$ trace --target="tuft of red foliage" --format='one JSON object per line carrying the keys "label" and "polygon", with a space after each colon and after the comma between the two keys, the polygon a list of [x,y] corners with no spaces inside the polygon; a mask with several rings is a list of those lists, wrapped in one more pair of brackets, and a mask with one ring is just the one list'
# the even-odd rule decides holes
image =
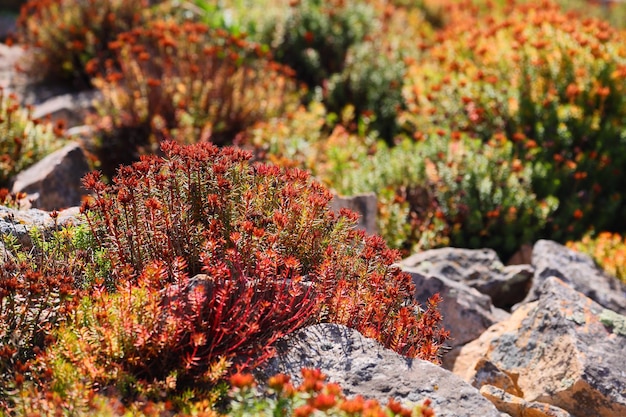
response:
{"label": "tuft of red foliage", "polygon": [[18,30],[18,42],[33,51],[32,61],[27,69],[30,74],[49,80],[71,82],[78,86],[86,87],[90,85],[90,70],[93,66],[93,59],[104,59],[112,57],[107,45],[120,33],[129,30],[136,25],[141,25],[144,18],[142,14],[152,1],[146,0],[87,0],[78,2],[70,0],[30,0],[23,5],[17,22]]}
{"label": "tuft of red foliage", "polygon": [[63,322],[75,307],[80,291],[76,288],[74,280],[69,271],[43,265],[36,266],[25,262],[18,262],[11,259],[3,260],[4,254],[0,254],[1,267],[0,272],[0,395],[4,395],[8,389],[22,384],[31,372],[32,360],[54,340],[54,330]]}
{"label": "tuft of red foliage", "polygon": [[236,35],[221,29],[215,29],[201,23],[155,20],[149,24],[119,35],[115,41],[108,43],[115,58],[105,62],[93,83],[102,91],[103,98],[97,106],[102,118],[96,123],[103,133],[103,147],[132,146],[157,150],[159,141],[174,140],[187,144],[198,137],[200,141],[210,141],[220,145],[232,143],[239,134],[258,121],[283,112],[287,106],[298,102],[296,82],[292,78],[294,71],[273,61],[266,47],[247,40],[244,34]]}

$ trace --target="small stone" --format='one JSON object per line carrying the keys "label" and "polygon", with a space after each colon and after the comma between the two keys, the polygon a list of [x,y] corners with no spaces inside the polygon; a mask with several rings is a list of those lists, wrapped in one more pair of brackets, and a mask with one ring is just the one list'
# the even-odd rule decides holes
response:
{"label": "small stone", "polygon": [[340,209],[345,208],[352,210],[360,215],[357,228],[364,230],[367,234],[376,234],[378,229],[376,223],[378,206],[376,193],[368,193],[349,197],[336,196],[331,200],[330,207],[332,211],[339,212]]}
{"label": "small stone", "polygon": [[17,175],[14,180],[12,188],[13,193],[23,192],[29,195],[33,208],[37,208],[50,211],[80,205],[82,197],[89,194],[82,186],[82,177],[90,171],[84,153],[77,143],[72,143],[51,154]]}

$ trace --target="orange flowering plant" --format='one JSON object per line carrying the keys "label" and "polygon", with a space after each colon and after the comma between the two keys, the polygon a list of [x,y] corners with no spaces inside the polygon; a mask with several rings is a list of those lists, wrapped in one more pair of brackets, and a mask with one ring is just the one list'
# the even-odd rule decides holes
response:
{"label": "orange flowering plant", "polygon": [[288,415],[304,417],[317,415],[332,416],[345,416],[416,417],[434,417],[435,414],[427,398],[422,404],[410,407],[401,404],[391,397],[385,406],[375,399],[365,399],[361,394],[348,399],[343,393],[340,384],[327,382],[326,377],[322,372],[316,369],[302,368],[302,380],[298,385],[294,385],[288,375],[278,374],[270,377],[265,388],[257,387],[251,374],[236,374],[231,377],[231,396],[233,400],[228,411],[228,415],[236,417],[242,417],[261,412],[268,415]]}
{"label": "orange flowering plant", "polygon": [[553,3],[545,1],[526,4],[509,3],[501,14],[473,17],[468,8],[458,7],[449,25],[441,30],[438,42],[428,49],[429,58],[416,63],[409,68],[405,92],[408,110],[400,116],[407,131],[417,137],[443,128],[463,132],[487,142],[497,133],[514,144],[518,159],[534,168],[532,187],[538,198],[553,196],[559,200],[559,206],[542,234],[558,240],[582,236],[591,226],[601,230],[608,228],[619,230],[624,228],[623,177],[622,170],[626,162],[620,149],[626,141],[622,127],[626,118],[626,101],[624,33],[612,28],[608,23],[563,12]]}

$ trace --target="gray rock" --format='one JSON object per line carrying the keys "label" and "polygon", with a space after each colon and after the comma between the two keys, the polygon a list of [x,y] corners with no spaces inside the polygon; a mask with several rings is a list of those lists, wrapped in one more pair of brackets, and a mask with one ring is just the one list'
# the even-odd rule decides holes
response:
{"label": "gray rock", "polygon": [[32,242],[28,232],[32,229],[36,228],[47,234],[57,227],[61,227],[71,224],[78,224],[84,222],[77,206],[59,212],[56,221],[51,217],[49,212],[37,209],[19,210],[9,208],[4,206],[0,206],[0,235],[12,235],[16,237],[19,244],[26,250],[32,248]]}
{"label": "gray rock", "polygon": [[84,153],[78,144],[72,143],[51,154],[17,175],[13,182],[12,189],[13,193],[23,192],[29,195],[32,202],[32,207],[50,211],[80,205],[82,197],[89,193],[82,187],[81,178],[90,171]]}
{"label": "gray rock", "polygon": [[438,417],[500,417],[500,413],[490,402],[481,396],[478,390],[451,373],[426,361],[406,358],[384,347],[374,340],[366,338],[356,331],[343,326],[332,324],[321,324],[306,328],[294,333],[279,343],[277,356],[264,368],[264,374],[270,375],[280,372],[290,375],[296,384],[301,382],[300,371],[302,367],[317,368],[327,375],[330,381],[339,383],[347,396],[362,395],[367,398],[373,398],[385,404],[391,396],[405,405],[420,404],[428,397],[432,402],[432,407]]}
{"label": "gray rock", "polygon": [[553,276],[557,277],[568,283],[573,288],[606,308],[622,314],[626,314],[626,285],[616,278],[609,275],[600,269],[588,255],[572,250],[555,242],[540,239],[533,247],[532,263],[535,269],[531,290],[522,303],[527,303],[538,299],[539,291],[546,279]]}
{"label": "gray rock", "polygon": [[432,276],[444,277],[467,285],[490,297],[494,305],[500,308],[508,309],[525,298],[527,293],[534,270],[530,265],[518,265],[504,266],[494,250],[488,249],[473,250],[469,249],[443,248],[425,251],[415,254],[403,260],[400,264],[415,271]]}
{"label": "gray rock", "polygon": [[331,200],[330,206],[331,210],[337,212],[342,208],[346,208],[352,210],[360,215],[359,221],[357,227],[360,229],[364,230],[369,234],[373,234],[377,233],[377,223],[376,225],[378,205],[377,204],[377,196],[373,193],[368,193],[350,197],[336,196]]}
{"label": "gray rock", "polygon": [[452,348],[463,345],[477,338],[488,328],[495,323],[508,318],[510,314],[493,306],[489,297],[468,286],[439,275],[424,274],[417,269],[403,267],[403,271],[410,274],[416,287],[415,299],[421,304],[425,305],[429,297],[436,293],[442,295],[443,301],[439,306],[439,310],[443,317],[442,326],[450,332],[451,336],[449,343]]}
{"label": "gray rock", "polygon": [[[624,365],[626,354],[626,338],[623,327],[626,317],[610,311],[573,289],[559,278],[549,276],[538,290],[538,301],[522,305],[509,319],[492,327],[500,329],[493,332],[489,332],[462,348],[471,356],[478,346],[482,351],[482,357],[507,374],[519,375],[516,382],[526,401],[545,403],[558,407],[576,416],[588,416],[609,417],[626,415],[626,369]],[[475,380],[471,374],[466,373],[464,377]]]}
{"label": "gray rock", "polygon": [[66,127],[73,127],[83,125],[86,116],[89,112],[94,110],[93,103],[102,94],[95,90],[89,90],[78,92],[70,92],[52,97],[36,105],[33,114],[33,118],[41,119],[49,117],[52,122],[63,120],[66,122]]}

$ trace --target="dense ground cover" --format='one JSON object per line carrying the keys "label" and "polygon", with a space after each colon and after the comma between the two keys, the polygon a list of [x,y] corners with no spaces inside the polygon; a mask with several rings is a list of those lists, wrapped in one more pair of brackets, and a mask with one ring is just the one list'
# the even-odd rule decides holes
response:
{"label": "dense ground cover", "polygon": [[[345,324],[403,354],[437,362],[446,333],[439,328],[438,297],[420,308],[413,302],[411,281],[392,265],[403,253],[446,245],[495,249],[506,259],[522,245],[546,237],[586,249],[621,278],[626,262],[623,257],[626,210],[623,146],[626,142],[626,32],[606,21],[569,12],[552,2],[317,0],[207,1],[109,1],[31,0],[22,9],[16,41],[29,49],[20,69],[47,81],[100,89],[102,98],[88,122],[97,131],[93,142],[104,178],[92,173],[84,180],[95,196],[82,205],[84,224],[46,236],[33,232],[34,248],[24,248],[6,235],[0,291],[0,394],[8,397],[4,410],[64,409],[68,412],[135,413],[155,414],[170,409],[192,414],[213,413],[225,404],[228,380],[237,388],[232,410],[254,407],[317,408],[330,414],[379,412],[402,416],[409,412],[392,403],[384,410],[376,403],[345,401],[335,386],[321,383],[295,388],[277,376],[272,403],[251,404],[249,370],[269,357],[275,339],[307,324],[326,321]],[[36,120],[9,95],[0,92],[0,185],[63,141],[63,126]],[[329,213],[330,189],[344,195],[372,191],[378,194],[380,238],[353,231],[353,213]],[[0,202],[11,205],[12,199],[3,191]],[[238,328],[224,318],[236,316]]]}

